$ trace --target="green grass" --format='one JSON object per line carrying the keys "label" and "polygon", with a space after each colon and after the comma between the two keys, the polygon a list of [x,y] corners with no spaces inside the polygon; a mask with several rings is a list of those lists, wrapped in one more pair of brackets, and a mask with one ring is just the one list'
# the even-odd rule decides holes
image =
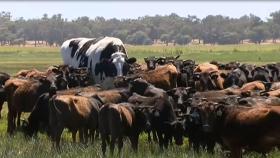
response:
{"label": "green grass", "polygon": [[[205,46],[201,45],[187,46],[127,46],[127,50],[130,56],[133,56],[137,58],[139,62],[143,63],[143,58],[149,56],[174,56],[180,54],[182,59],[193,59],[199,63],[214,60],[222,62],[237,61],[249,63],[262,64],[280,61],[280,45],[274,44],[269,45],[235,45],[213,46]],[[15,135],[11,137],[6,134],[7,122],[7,107],[5,103],[2,113],[3,117],[0,121],[0,157],[9,157],[7,158],[20,157],[27,158],[34,157],[38,158],[45,157],[101,157],[101,149],[99,140],[92,145],[85,146],[80,144],[75,144],[71,143],[70,135],[65,129],[61,143],[62,149],[60,153],[52,149],[51,141],[43,134],[39,134],[37,139],[26,139],[21,132],[17,132]],[[44,70],[49,66],[58,64],[62,64],[59,48],[39,47],[0,47],[0,71],[14,74],[20,70],[27,69],[36,68],[40,70]],[[135,158],[150,157],[168,157],[173,158],[177,157],[192,158],[196,157],[209,158],[225,157],[225,152],[224,154],[218,146],[214,155],[208,154],[202,150],[201,152],[197,154],[189,149],[187,139],[182,147],[172,146],[167,150],[163,152],[160,151],[157,144],[150,144],[147,140],[146,135],[141,135],[141,139],[139,145],[139,151],[137,154],[133,153],[129,145],[128,141],[126,141],[121,157],[131,157]],[[276,150],[268,154],[268,157],[280,157],[280,152]],[[248,153],[244,156],[249,158],[261,157],[261,155],[254,153]],[[29,114],[25,114],[25,119]],[[111,157],[115,157],[118,155],[113,155]]]}

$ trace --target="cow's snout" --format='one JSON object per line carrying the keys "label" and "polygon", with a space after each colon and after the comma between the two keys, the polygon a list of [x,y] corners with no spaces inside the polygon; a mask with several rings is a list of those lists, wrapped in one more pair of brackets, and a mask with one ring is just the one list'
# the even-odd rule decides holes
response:
{"label": "cow's snout", "polygon": [[204,124],[206,125],[203,125],[203,131],[206,132],[210,132],[211,130],[210,126],[208,124]]}
{"label": "cow's snout", "polygon": [[56,94],[57,88],[55,86],[51,86],[49,90],[49,94],[53,94],[51,95]]}
{"label": "cow's snout", "polygon": [[148,120],[148,123],[147,121],[145,126],[147,127],[145,127],[146,131],[149,131],[147,132],[151,131],[152,127],[151,129],[151,124]]}

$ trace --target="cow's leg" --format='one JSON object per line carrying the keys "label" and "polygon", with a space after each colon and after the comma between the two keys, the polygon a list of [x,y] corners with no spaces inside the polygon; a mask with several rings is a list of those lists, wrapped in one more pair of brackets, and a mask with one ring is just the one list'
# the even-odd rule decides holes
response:
{"label": "cow's leg", "polygon": [[4,100],[1,100],[0,103],[0,120],[1,118],[1,113],[4,102]]}
{"label": "cow's leg", "polygon": [[118,150],[119,156],[123,147],[123,136],[119,136],[118,139]]}
{"label": "cow's leg", "polygon": [[164,140],[163,144],[164,142],[164,147],[167,148],[168,148],[168,146],[171,139],[172,142],[172,136],[168,135],[170,134],[165,133],[164,136],[163,140],[164,138],[163,142]]}
{"label": "cow's leg", "polygon": [[214,153],[215,141],[211,140],[210,139],[207,143],[207,152],[209,152],[213,154]]}
{"label": "cow's leg", "polygon": [[158,139],[157,134],[155,130],[152,130],[153,137],[153,141],[156,142],[158,142]]}
{"label": "cow's leg", "polygon": [[12,130],[12,115],[13,117],[12,112],[13,114],[12,110],[13,112],[11,105],[11,99],[12,98],[8,97],[8,107],[7,122],[7,133],[11,134],[12,132],[11,128]]}
{"label": "cow's leg", "polygon": [[117,136],[112,135],[111,138],[110,147],[110,151],[112,155],[114,152],[115,143],[117,138]]}
{"label": "cow's leg", "polygon": [[83,128],[80,128],[79,131],[79,139],[81,143],[84,143],[84,135]]}
{"label": "cow's leg", "polygon": [[163,136],[161,131],[157,131],[157,134],[159,142],[160,149],[163,150],[163,144],[164,144],[163,140]]}
{"label": "cow's leg", "polygon": [[137,134],[135,135],[130,137],[131,144],[134,151],[137,152],[138,148],[138,143],[139,135]]}
{"label": "cow's leg", "polygon": [[151,132],[147,132],[148,137],[148,141],[150,144],[152,140],[151,136]]}
{"label": "cow's leg", "polygon": [[11,111],[9,117],[9,119],[8,124],[10,121],[10,125],[9,132],[11,135],[14,131],[16,127],[15,121],[16,119],[16,111],[12,110]]}
{"label": "cow's leg", "polygon": [[83,128],[84,138],[84,143],[86,144],[88,141],[89,135],[90,137],[89,133],[89,129],[87,128]]}
{"label": "cow's leg", "polygon": [[95,132],[95,136],[94,134],[95,139],[99,139],[99,135],[100,135],[99,129],[96,129]]}
{"label": "cow's leg", "polygon": [[19,111],[17,114],[17,128],[20,128],[20,123],[21,113],[23,112]]}
{"label": "cow's leg", "polygon": [[76,143],[76,136],[77,130],[73,130],[71,131],[72,135],[72,139],[73,143]]}
{"label": "cow's leg", "polygon": [[109,142],[107,141],[109,138],[109,136],[105,134],[101,134],[102,146],[102,151],[104,156],[106,152],[106,142]]}
{"label": "cow's leg", "polygon": [[63,126],[57,126],[59,127],[55,130],[57,130],[55,134],[55,138],[56,146],[59,150],[60,148],[59,144],[60,142],[61,137],[63,130]]}
{"label": "cow's leg", "polygon": [[12,106],[12,100],[13,99],[9,98],[8,103],[8,123],[7,132],[10,134],[12,134],[15,128],[15,118],[16,112],[14,108]]}
{"label": "cow's leg", "polygon": [[10,109],[8,112],[8,120],[7,118],[8,122],[7,127],[7,132],[10,134],[12,134],[12,121],[13,123],[12,117],[12,113]]}
{"label": "cow's leg", "polygon": [[242,158],[242,151],[240,147],[236,146],[232,146],[230,150],[231,152],[231,157],[234,158]]}
{"label": "cow's leg", "polygon": [[90,140],[92,144],[94,143],[95,135],[95,129],[90,129],[90,134],[89,132],[90,138]]}

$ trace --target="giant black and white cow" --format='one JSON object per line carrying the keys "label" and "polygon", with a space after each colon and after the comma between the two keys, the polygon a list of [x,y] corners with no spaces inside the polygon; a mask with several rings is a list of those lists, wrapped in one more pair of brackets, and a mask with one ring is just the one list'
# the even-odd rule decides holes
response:
{"label": "giant black and white cow", "polygon": [[136,61],[136,58],[128,58],[123,42],[119,38],[103,36],[98,38],[76,38],[70,39],[64,42],[61,47],[61,53],[63,60],[64,64],[69,65],[75,68],[82,67],[88,67],[91,71],[92,76],[96,83],[101,83],[107,78],[111,78],[115,76],[121,76],[126,75],[129,69],[130,65]]}

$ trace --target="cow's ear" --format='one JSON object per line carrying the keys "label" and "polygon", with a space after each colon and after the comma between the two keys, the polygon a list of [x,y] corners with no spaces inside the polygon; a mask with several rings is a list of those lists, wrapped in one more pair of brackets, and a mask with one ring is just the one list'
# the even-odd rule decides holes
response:
{"label": "cow's ear", "polygon": [[200,73],[196,73],[198,72],[194,73],[193,78],[195,81],[199,80],[200,78]]}
{"label": "cow's ear", "polygon": [[144,60],[147,64],[148,61],[148,58],[145,57]]}
{"label": "cow's ear", "polygon": [[133,57],[126,59],[126,61],[128,64],[132,64],[136,62],[138,60],[134,57]]}
{"label": "cow's ear", "polygon": [[56,74],[59,74],[61,72],[57,69],[59,68],[53,68],[51,71]]}
{"label": "cow's ear", "polygon": [[216,79],[218,78],[218,74],[214,73],[212,74],[210,74],[211,79],[217,80]]}
{"label": "cow's ear", "polygon": [[186,93],[191,93],[192,89],[191,91],[192,88],[191,87],[187,87],[184,89]]}
{"label": "cow's ear", "polygon": [[265,86],[265,90],[268,91],[271,87],[272,83],[270,82],[263,82],[264,86]]}

